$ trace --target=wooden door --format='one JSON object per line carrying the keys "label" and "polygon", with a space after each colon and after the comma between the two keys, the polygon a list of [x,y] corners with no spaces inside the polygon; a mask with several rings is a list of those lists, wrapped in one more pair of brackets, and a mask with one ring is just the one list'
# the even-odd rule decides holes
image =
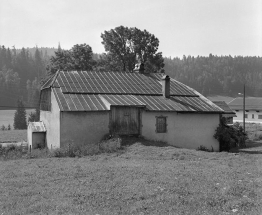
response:
{"label": "wooden door", "polygon": [[110,122],[110,133],[114,134],[125,135],[132,135],[139,134],[140,132],[140,112],[139,108],[133,107],[111,107]]}

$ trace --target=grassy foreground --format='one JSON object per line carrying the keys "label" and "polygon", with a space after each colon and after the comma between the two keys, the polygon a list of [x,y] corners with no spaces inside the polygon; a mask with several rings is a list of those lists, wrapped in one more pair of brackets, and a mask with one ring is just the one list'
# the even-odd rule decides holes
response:
{"label": "grassy foreground", "polygon": [[27,159],[0,161],[0,214],[114,214],[262,214],[262,154],[236,153],[212,153],[168,147],[147,146],[143,145],[143,141],[139,141],[115,153],[94,155],[80,158],[61,158]]}

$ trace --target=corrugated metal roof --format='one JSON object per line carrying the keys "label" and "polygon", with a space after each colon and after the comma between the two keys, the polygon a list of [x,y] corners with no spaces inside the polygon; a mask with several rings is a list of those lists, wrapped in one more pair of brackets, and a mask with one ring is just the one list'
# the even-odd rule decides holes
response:
{"label": "corrugated metal roof", "polygon": [[221,113],[223,110],[193,89],[171,78],[170,83],[171,87],[170,92],[171,96],[169,100],[162,96],[161,74],[119,73],[99,72],[88,72],[84,71],[76,72],[77,71],[65,72],[61,71],[56,73],[56,75],[52,82],[53,90],[61,111],[109,111],[111,105],[116,106],[140,106],[145,108],[150,111],[166,111],[189,112],[217,112]]}
{"label": "corrugated metal roof", "polygon": [[[176,80],[172,78],[170,78],[170,95],[183,95],[192,96],[196,96],[196,94],[187,86]],[[153,78],[158,80],[160,84],[162,74],[156,73],[150,73],[149,76],[153,77]],[[161,86],[162,88],[162,85]]]}
{"label": "corrugated metal roof", "polygon": [[[162,95],[162,86],[160,82],[161,74],[150,74],[128,73],[97,72],[76,71],[66,72],[61,71],[58,76],[56,80],[55,84],[61,88],[63,93],[74,93],[97,94],[122,94],[145,95]],[[170,95],[182,95],[195,96],[194,92],[186,86],[178,82],[171,78],[170,89]]]}
{"label": "corrugated metal roof", "polygon": [[56,78],[59,73],[58,72],[53,75],[48,79],[47,79],[45,83],[43,83],[43,86],[42,84],[41,89],[43,89],[48,88],[52,86],[54,87],[58,87],[60,86],[55,86],[54,81],[55,83]]}
{"label": "corrugated metal roof", "polygon": [[70,94],[66,94],[62,93],[61,89],[57,88],[53,88],[55,96],[58,102],[59,107],[61,111],[106,111],[108,110],[106,106],[102,101],[99,95],[81,94],[73,94],[75,93]]}
{"label": "corrugated metal roof", "polygon": [[61,111],[106,111],[110,110],[110,105],[115,106],[134,106],[143,107],[150,111],[165,111],[188,112],[221,112],[221,109],[217,108],[209,104],[203,100],[199,97],[171,97],[168,99],[161,96],[122,95],[104,95],[74,94],[63,94],[59,88],[54,88],[54,93],[56,97]]}
{"label": "corrugated metal roof", "polygon": [[145,107],[146,105],[137,99],[132,95],[101,95],[102,100],[104,103],[108,103],[108,105],[117,106],[136,106]]}
{"label": "corrugated metal roof", "polygon": [[41,121],[39,122],[29,122],[29,123],[28,127],[30,128],[32,132],[46,132],[46,129],[43,122]]}
{"label": "corrugated metal roof", "polygon": [[230,107],[225,103],[227,102],[221,101],[214,101],[212,102],[221,108],[227,113],[230,114],[235,114],[235,112],[230,109]]}
{"label": "corrugated metal roof", "polygon": [[[260,97],[246,97],[245,100],[245,109],[248,110],[262,110],[262,98]],[[243,110],[243,97],[240,97],[236,98],[230,102],[229,101],[228,105],[232,110]]]}
{"label": "corrugated metal roof", "polygon": [[187,112],[222,112],[222,110],[221,109],[211,105],[199,97],[180,97],[178,96],[174,97],[170,97],[170,99],[165,98],[161,96],[135,96],[137,99],[146,104],[146,109],[150,111],[166,111]]}

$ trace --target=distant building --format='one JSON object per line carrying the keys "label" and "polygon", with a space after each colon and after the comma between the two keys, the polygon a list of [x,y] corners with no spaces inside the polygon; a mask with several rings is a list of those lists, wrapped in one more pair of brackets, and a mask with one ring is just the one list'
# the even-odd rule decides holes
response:
{"label": "distant building", "polygon": [[[248,122],[257,122],[262,123],[262,98],[260,97],[246,97],[245,100],[245,121]],[[243,97],[237,97],[228,103],[229,107],[234,111],[236,112],[236,116],[234,119],[234,121],[243,121]]]}
{"label": "distant building", "polygon": [[42,86],[40,100],[40,120],[44,123],[46,130],[46,139],[48,148],[55,148],[66,147],[68,143],[77,145],[84,144],[93,144],[98,143],[105,134],[134,135],[141,135],[147,139],[167,142],[170,145],[185,148],[197,149],[201,145],[219,152],[219,143],[213,136],[219,124],[219,118],[225,111],[193,89],[165,75],[154,73],[145,73],[137,67],[136,72],[130,73],[99,72],[83,71],[59,71],[49,80]]}

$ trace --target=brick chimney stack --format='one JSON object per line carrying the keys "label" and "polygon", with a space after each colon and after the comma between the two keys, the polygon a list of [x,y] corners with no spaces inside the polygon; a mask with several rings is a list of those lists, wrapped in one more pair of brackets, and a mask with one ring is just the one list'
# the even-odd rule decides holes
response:
{"label": "brick chimney stack", "polygon": [[169,98],[170,96],[170,77],[168,75],[164,75],[161,79],[162,87],[162,93],[164,98]]}

